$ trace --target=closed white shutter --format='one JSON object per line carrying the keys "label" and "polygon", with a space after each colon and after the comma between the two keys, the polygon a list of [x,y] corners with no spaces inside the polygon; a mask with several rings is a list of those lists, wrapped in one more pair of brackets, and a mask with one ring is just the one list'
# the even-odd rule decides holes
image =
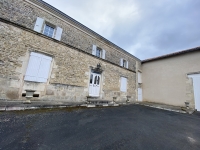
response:
{"label": "closed white shutter", "polygon": [[96,57],[96,45],[93,45],[92,51],[92,55],[95,55]]}
{"label": "closed white shutter", "polygon": [[142,101],[142,89],[140,88],[138,88],[138,101]]}
{"label": "closed white shutter", "polygon": [[121,77],[121,86],[120,90],[123,92],[126,92],[127,90],[127,78]]}
{"label": "closed white shutter", "polygon": [[51,57],[37,53],[33,52],[31,52],[31,53],[27,69],[24,80],[29,81],[42,82],[46,82],[48,78],[50,67],[52,59]]}
{"label": "closed white shutter", "polygon": [[142,75],[139,71],[138,74],[138,83],[142,83]]}
{"label": "closed white shutter", "polygon": [[103,48],[102,53],[102,59],[105,59],[105,56],[106,52]]}
{"label": "closed white shutter", "polygon": [[44,23],[44,19],[37,17],[37,19],[34,27],[34,31],[36,31],[40,33],[41,33],[43,24]]}
{"label": "closed white shutter", "polygon": [[47,81],[49,74],[51,64],[52,58],[48,56],[42,55],[42,59],[40,65],[37,77],[37,81],[40,82],[47,82]]}
{"label": "closed white shutter", "polygon": [[60,41],[61,39],[63,29],[59,27],[56,28],[55,39]]}
{"label": "closed white shutter", "polygon": [[28,65],[25,76],[24,80],[29,81],[36,81],[37,79],[37,73],[38,73],[41,60],[42,59],[40,54],[33,52],[31,52],[31,53]]}
{"label": "closed white shutter", "polygon": [[128,70],[128,61],[126,61],[126,67]]}
{"label": "closed white shutter", "polygon": [[123,66],[123,59],[121,57],[120,62],[120,66]]}

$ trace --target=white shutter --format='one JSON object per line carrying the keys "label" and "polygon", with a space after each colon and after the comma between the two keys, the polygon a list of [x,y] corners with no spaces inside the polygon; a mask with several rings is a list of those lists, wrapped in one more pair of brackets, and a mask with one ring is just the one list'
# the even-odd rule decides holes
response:
{"label": "white shutter", "polygon": [[120,62],[120,66],[123,66],[123,59],[121,57]]}
{"label": "white shutter", "polygon": [[63,29],[59,27],[56,28],[55,39],[60,41],[61,39],[61,37]]}
{"label": "white shutter", "polygon": [[92,55],[95,55],[96,57],[96,45],[93,45],[92,51]]}
{"label": "white shutter", "polygon": [[142,75],[139,71],[138,74],[138,83],[142,83],[142,76],[141,78]]}
{"label": "white shutter", "polygon": [[142,101],[142,89],[140,88],[138,88],[138,101]]}
{"label": "white shutter", "polygon": [[28,65],[25,76],[24,80],[29,81],[36,81],[37,79],[37,75],[39,68],[41,60],[41,55],[37,53],[33,52],[31,52],[31,53]]}
{"label": "white shutter", "polygon": [[126,67],[128,70],[128,61],[126,61]]}
{"label": "white shutter", "polygon": [[52,58],[48,56],[42,55],[42,58],[39,69],[37,76],[37,81],[40,82],[47,82],[47,81],[49,74],[51,64]]}
{"label": "white shutter", "polygon": [[121,77],[121,86],[120,90],[123,92],[126,92],[127,90],[127,78]]}
{"label": "white shutter", "polygon": [[44,19],[37,17],[37,19],[34,27],[34,31],[36,31],[40,33],[41,33],[42,28],[44,21]]}
{"label": "white shutter", "polygon": [[103,48],[102,53],[102,59],[105,59],[105,54],[106,52]]}

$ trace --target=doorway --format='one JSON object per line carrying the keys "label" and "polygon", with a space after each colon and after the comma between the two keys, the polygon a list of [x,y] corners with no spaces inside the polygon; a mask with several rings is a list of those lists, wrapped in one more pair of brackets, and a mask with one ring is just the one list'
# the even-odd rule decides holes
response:
{"label": "doorway", "polygon": [[90,77],[89,90],[89,96],[98,97],[99,97],[100,93],[100,86],[101,78],[101,74],[96,73],[92,73],[91,71]]}

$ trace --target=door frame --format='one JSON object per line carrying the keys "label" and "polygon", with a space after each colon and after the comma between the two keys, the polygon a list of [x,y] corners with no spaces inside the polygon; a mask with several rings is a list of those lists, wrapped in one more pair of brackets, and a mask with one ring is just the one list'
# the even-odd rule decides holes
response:
{"label": "door frame", "polygon": [[[100,85],[99,83],[100,87],[99,92],[99,96],[96,97],[98,97],[102,99],[103,95],[103,89],[104,77],[103,79],[104,75],[104,71],[101,73],[99,73],[100,77]],[[90,76],[92,72],[94,69],[94,67],[90,66],[89,70],[88,81],[88,97],[89,95],[90,81]],[[95,97],[95,96],[91,96],[94,97]]]}

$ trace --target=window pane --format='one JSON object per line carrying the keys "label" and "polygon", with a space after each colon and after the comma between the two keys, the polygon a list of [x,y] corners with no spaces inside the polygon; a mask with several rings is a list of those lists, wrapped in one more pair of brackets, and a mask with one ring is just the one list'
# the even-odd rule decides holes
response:
{"label": "window pane", "polygon": [[123,67],[126,67],[126,60],[123,60]]}
{"label": "window pane", "polygon": [[45,35],[51,37],[53,36],[54,28],[47,25],[45,25],[44,34]]}
{"label": "window pane", "polygon": [[97,85],[99,85],[100,81],[100,77],[98,75]]}
{"label": "window pane", "polygon": [[95,85],[97,82],[97,76],[95,76],[94,83]]}
{"label": "window pane", "polygon": [[99,57],[101,56],[101,50],[100,49],[96,49],[96,56]]}
{"label": "window pane", "polygon": [[92,84],[93,78],[93,74],[91,74],[90,77],[90,84]]}

